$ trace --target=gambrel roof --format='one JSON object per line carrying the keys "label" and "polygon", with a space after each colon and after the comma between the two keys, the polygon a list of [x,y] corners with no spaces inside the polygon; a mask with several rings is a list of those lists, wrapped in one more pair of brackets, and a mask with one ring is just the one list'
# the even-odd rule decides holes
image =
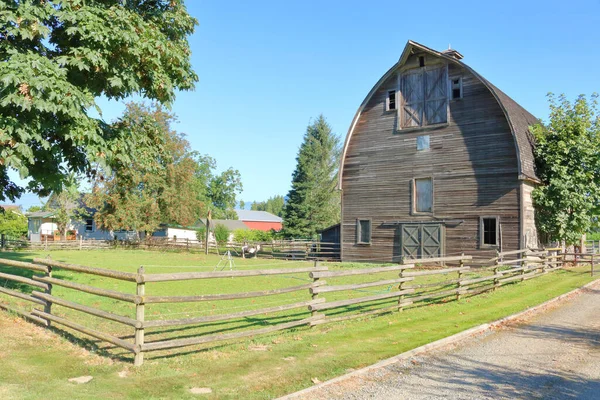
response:
{"label": "gambrel roof", "polygon": [[515,144],[518,163],[518,169],[519,179],[539,182],[535,172],[535,166],[533,150],[533,140],[528,126],[536,124],[540,121],[503,92],[461,61],[462,56],[458,53],[459,58],[452,55],[458,52],[439,52],[409,39],[398,62],[388,70],[369,92],[355,115],[348,132],[343,149],[337,187],[342,188],[343,171],[345,158],[352,135],[361,114],[366,105],[382,84],[398,70],[415,50],[428,53],[458,65],[471,73],[487,87],[497,101],[503,112],[510,127]]}

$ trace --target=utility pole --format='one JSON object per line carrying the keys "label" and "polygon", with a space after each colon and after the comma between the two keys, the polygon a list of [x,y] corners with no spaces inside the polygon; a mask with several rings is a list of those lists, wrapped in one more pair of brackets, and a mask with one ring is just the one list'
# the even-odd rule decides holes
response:
{"label": "utility pole", "polygon": [[205,254],[208,255],[209,238],[210,232],[211,211],[212,210],[209,210],[208,213],[206,221],[206,227],[205,246]]}

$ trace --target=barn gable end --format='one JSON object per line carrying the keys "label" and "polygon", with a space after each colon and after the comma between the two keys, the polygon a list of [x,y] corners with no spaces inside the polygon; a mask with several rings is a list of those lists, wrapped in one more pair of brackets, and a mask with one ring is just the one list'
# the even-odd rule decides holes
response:
{"label": "barn gable end", "polygon": [[[531,144],[528,135],[528,125],[536,122],[534,117],[462,62],[460,53],[453,51],[440,53],[409,41],[398,63],[387,72],[370,92],[355,116],[344,145],[338,185],[342,190],[342,258],[348,260],[381,260],[394,261],[455,253],[491,252],[520,248],[528,231],[528,241],[536,240],[537,236],[521,217],[529,186],[521,185],[520,181],[536,182]],[[361,238],[368,228],[370,237],[368,243]]]}

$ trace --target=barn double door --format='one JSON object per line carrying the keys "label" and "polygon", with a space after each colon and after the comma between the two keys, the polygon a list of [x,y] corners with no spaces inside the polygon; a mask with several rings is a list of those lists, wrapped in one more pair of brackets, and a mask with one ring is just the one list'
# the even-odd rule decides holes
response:
{"label": "barn double door", "polygon": [[399,226],[401,243],[401,255],[404,260],[411,259],[416,259],[436,257],[441,257],[444,253],[444,228],[442,224],[420,223],[414,224],[403,224]]}

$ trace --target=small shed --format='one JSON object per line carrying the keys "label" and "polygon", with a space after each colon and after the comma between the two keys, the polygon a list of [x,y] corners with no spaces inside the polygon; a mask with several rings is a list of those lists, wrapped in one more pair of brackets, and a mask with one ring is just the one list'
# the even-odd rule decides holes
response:
{"label": "small shed", "polygon": [[340,241],[340,225],[339,223],[319,231],[320,238],[320,242],[330,244],[337,244],[339,247]]}
{"label": "small shed", "polygon": [[55,218],[55,211],[38,211],[27,214],[28,222],[28,237],[31,242],[41,242],[47,237],[53,240],[55,231],[57,230],[57,226]]}

